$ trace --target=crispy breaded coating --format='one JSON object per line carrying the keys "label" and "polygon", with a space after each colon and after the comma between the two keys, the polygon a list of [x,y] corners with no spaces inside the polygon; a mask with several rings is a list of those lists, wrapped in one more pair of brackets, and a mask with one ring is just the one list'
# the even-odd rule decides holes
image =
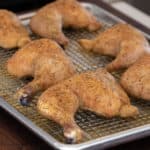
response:
{"label": "crispy breaded coating", "polygon": [[137,98],[139,98],[150,101],[150,55],[145,55],[136,62],[130,67],[128,69],[122,76],[121,79],[121,84],[124,89],[131,95]]}
{"label": "crispy breaded coating", "polygon": [[107,71],[103,69],[99,69],[95,71],[90,71],[83,73],[74,75],[74,76],[54,86],[47,89],[40,97],[38,101],[37,107],[40,113],[44,116],[55,121],[63,127],[64,131],[64,135],[69,143],[75,142],[79,142],[83,137],[84,133],[75,122],[74,118],[75,114],[79,107],[84,109],[89,110],[99,115],[107,117],[121,116],[122,117],[130,117],[134,116],[138,114],[138,109],[130,104],[130,101],[127,95],[123,90],[120,85],[116,82],[112,75],[107,72]]}
{"label": "crispy breaded coating", "polygon": [[6,48],[10,48],[21,47],[26,44],[30,41],[29,33],[28,32],[25,28],[21,23],[17,17],[16,14],[15,14],[12,12],[4,9],[0,9],[0,47]]}
{"label": "crispy breaded coating", "polygon": [[34,78],[34,79],[18,91],[16,95],[16,98],[20,100],[22,105],[26,105],[32,96],[39,91],[42,91],[55,84],[71,76],[75,73],[75,69],[72,63],[68,57],[65,54],[60,46],[54,41],[47,39],[39,39],[41,40],[37,40],[33,41],[26,45],[15,53],[8,61],[7,65],[7,69],[9,73],[19,78],[26,77],[30,76]]}
{"label": "crispy breaded coating", "polygon": [[80,3],[75,0],[58,0],[56,1],[48,4],[42,8],[37,12],[35,16],[32,17],[30,24],[30,26],[33,32],[43,37],[49,38],[54,40],[60,44],[65,46],[68,43],[68,39],[64,34],[62,30],[62,28],[70,28],[77,29],[84,28],[90,31],[94,31],[99,29],[101,26],[101,25],[91,13],[83,7],[82,6]]}
{"label": "crispy breaded coating", "polygon": [[86,50],[96,52],[102,55],[108,55],[114,57],[116,58],[109,64],[106,67],[109,72],[115,71],[120,69],[124,69],[127,68],[139,59],[142,55],[146,53],[150,53],[150,47],[148,42],[145,38],[142,33],[130,25],[126,24],[117,24],[106,30],[104,32],[99,34],[95,39],[91,40],[87,40],[85,39],[79,40],[80,45]]}

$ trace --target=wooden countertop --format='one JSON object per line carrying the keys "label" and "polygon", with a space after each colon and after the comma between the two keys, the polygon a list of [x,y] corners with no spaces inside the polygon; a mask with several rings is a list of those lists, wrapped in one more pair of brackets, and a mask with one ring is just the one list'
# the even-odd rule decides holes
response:
{"label": "wooden countertop", "polygon": [[[50,149],[52,150],[52,148],[34,134],[11,116],[3,110],[0,107],[0,150],[50,150]],[[107,150],[149,150],[150,146],[150,137],[148,137],[143,139],[131,142],[126,144],[120,145],[116,147]]]}
{"label": "wooden countertop", "polygon": [[3,110],[0,107],[0,150],[38,150],[40,149],[45,150],[49,149],[49,146],[41,140],[39,138],[26,128],[20,123],[17,121],[11,116]]}

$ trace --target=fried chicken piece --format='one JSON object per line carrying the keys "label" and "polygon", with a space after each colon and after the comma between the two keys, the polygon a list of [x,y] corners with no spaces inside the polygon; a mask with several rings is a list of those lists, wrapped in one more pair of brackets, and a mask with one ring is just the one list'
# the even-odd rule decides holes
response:
{"label": "fried chicken piece", "polygon": [[99,29],[101,25],[92,14],[82,7],[80,3],[75,0],[56,0],[58,1],[48,4],[39,10],[35,16],[31,19],[30,26],[33,32],[43,37],[49,38],[54,40],[60,44],[65,46],[68,42],[68,38],[66,37],[62,31],[63,26],[65,28],[66,28],[70,27],[76,29],[85,28],[90,31],[94,31]]}
{"label": "fried chicken piece", "polygon": [[136,62],[130,67],[128,69],[122,76],[121,79],[121,84],[124,89],[131,95],[137,98],[142,98],[140,99],[149,100],[150,102],[150,55],[145,55]]}
{"label": "fried chicken piece", "polygon": [[103,55],[108,55],[113,57],[117,57],[111,63],[106,66],[107,70],[110,72],[118,70],[127,68],[140,58],[143,54],[148,53],[150,53],[150,48],[148,42],[144,37],[138,30],[131,26],[127,24],[117,24],[110,28],[99,34],[99,36],[92,40],[87,40],[83,39],[79,40],[80,45],[86,50],[96,52]]}
{"label": "fried chicken piece", "polygon": [[75,73],[75,70],[73,65],[69,59],[65,54],[59,45],[54,41],[47,39],[39,39],[41,40],[37,40],[33,41],[26,45],[18,51],[8,60],[7,67],[9,73],[19,78],[31,76],[32,77],[34,77],[34,79],[18,91],[15,98],[19,99],[22,105],[28,105],[28,103],[30,99],[33,95],[39,91],[42,91],[46,89],[52,85],[55,84],[60,81],[66,79],[71,76]]}
{"label": "fried chicken piece", "polygon": [[0,9],[0,47],[6,48],[10,48],[21,47],[30,41],[30,39],[28,31],[23,26],[20,22],[16,15],[12,12],[8,11],[9,10]]}
{"label": "fried chicken piece", "polygon": [[83,131],[79,128],[77,124],[75,123],[74,116],[79,107],[84,109],[89,110],[99,115],[107,117],[121,116],[122,117],[130,117],[134,116],[138,114],[138,109],[130,104],[130,100],[119,84],[115,80],[112,75],[108,73],[105,69],[98,69],[95,71],[90,71],[83,73],[74,75],[74,76],[54,86],[47,89],[40,97],[38,101],[37,107],[39,112],[44,116],[48,118],[53,120],[62,126],[64,130],[64,135],[68,142],[78,142],[82,139],[83,135]]}

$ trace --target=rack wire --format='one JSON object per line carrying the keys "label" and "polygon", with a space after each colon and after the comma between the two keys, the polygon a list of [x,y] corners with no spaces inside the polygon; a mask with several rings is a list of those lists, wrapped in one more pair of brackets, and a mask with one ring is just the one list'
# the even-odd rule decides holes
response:
{"label": "rack wire", "polygon": [[[36,108],[36,103],[40,94],[40,93],[34,97],[32,102],[29,107],[24,107],[20,105],[18,101],[13,98],[13,96],[17,89],[21,87],[29,81],[25,80],[20,80],[8,74],[6,67],[7,60],[14,54],[17,49],[10,49],[8,50],[0,48],[0,96],[8,103],[19,112],[34,123],[34,124],[42,129],[53,137],[57,140],[63,143],[65,141],[63,136],[63,132],[61,127],[53,121],[45,118],[39,114]],[[75,119],[77,123],[84,131],[90,135],[90,139],[83,139],[81,143],[102,137],[104,137],[116,133],[137,127],[150,124],[150,102],[145,101],[138,99],[131,98],[132,103],[139,108],[140,112],[139,116],[135,118],[129,118],[125,119],[117,117],[111,119],[107,119],[103,117],[97,115],[89,111],[79,110],[76,115]],[[77,68],[78,71],[81,72],[88,70],[96,69],[96,68],[104,66],[112,60],[112,58],[105,56],[101,56],[96,54],[90,53],[85,52],[80,46],[77,42],[78,39],[86,38],[91,39],[114,23],[114,22],[111,23],[107,21],[109,17],[105,17],[100,13],[96,11],[95,14],[99,20],[103,21],[104,27],[100,30],[94,33],[90,33],[85,30],[73,31],[75,30],[66,30],[64,31],[66,35],[70,40],[69,44],[65,50],[65,52],[71,59]],[[119,78],[121,74],[116,72],[115,77]],[[32,35],[33,39],[38,38],[34,35]],[[28,22],[29,18],[23,20]],[[89,5],[87,9],[90,9]],[[103,10],[98,10],[101,11]]]}

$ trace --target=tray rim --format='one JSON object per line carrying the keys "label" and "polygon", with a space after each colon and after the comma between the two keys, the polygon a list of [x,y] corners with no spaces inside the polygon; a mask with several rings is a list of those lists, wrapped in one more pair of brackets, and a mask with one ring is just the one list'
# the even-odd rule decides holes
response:
{"label": "tray rim", "polygon": [[[78,150],[85,149],[93,147],[101,146],[102,147],[98,149],[101,149],[112,146],[116,145],[116,144],[131,140],[140,138],[144,136],[149,136],[150,134],[150,126],[149,124],[137,127],[123,131],[106,136],[95,139],[85,142],[78,144],[74,144],[68,145],[70,144],[64,144],[58,141],[45,131],[32,122],[32,121],[19,112],[12,106],[8,103],[1,97],[0,98],[0,106],[21,123],[40,137],[49,144],[49,145],[61,150],[70,150],[71,147],[71,150]],[[128,138],[128,140],[124,139],[127,138]]]}
{"label": "tray rim", "polygon": [[111,14],[112,15],[116,17],[121,20],[121,21],[126,22],[132,25],[137,28],[144,33],[146,37],[150,40],[150,28],[149,28],[143,24],[139,22],[133,18],[132,18],[129,16],[128,16],[120,11],[113,7],[109,4],[108,3],[103,1],[104,0],[79,0],[82,2],[92,3],[93,4],[100,7]]}
{"label": "tray rim", "polygon": [[[3,99],[5,98],[0,97],[0,108],[2,108],[24,125],[33,132],[40,137],[45,141],[51,146],[58,149],[65,150],[74,150],[87,149],[94,148],[103,149],[107,147],[107,148],[123,142],[129,141],[140,138],[145,136],[149,136],[150,134],[150,124],[145,125],[122,131],[95,139],[85,142],[78,144],[72,144],[70,145],[62,143],[61,142],[57,140],[41,128],[39,127],[21,113],[18,111],[12,106]],[[112,17],[113,17],[113,19],[119,22],[126,22],[120,18],[119,17],[112,14],[104,8],[97,5],[95,3],[91,3],[91,1],[87,2],[83,2],[83,5],[92,5],[96,7],[99,7],[104,10],[105,13]],[[150,35],[145,34],[149,39]],[[21,15],[20,18],[21,20]],[[100,146],[102,147],[97,147]]]}

